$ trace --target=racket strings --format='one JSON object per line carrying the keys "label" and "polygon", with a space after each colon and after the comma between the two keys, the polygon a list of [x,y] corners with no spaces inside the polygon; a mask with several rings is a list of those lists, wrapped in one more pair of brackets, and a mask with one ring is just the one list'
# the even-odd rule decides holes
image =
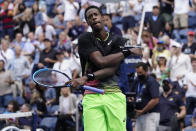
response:
{"label": "racket strings", "polygon": [[59,72],[52,70],[46,70],[44,71],[38,72],[34,77],[35,80],[39,83],[46,86],[61,86],[65,85],[66,82],[69,81],[69,78],[68,78],[63,74]]}

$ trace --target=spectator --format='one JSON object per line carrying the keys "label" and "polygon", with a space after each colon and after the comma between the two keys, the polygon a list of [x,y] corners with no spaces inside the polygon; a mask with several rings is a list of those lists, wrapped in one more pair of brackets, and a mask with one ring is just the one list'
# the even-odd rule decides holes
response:
{"label": "spectator", "polygon": [[23,41],[22,40],[23,36],[22,33],[17,33],[14,41],[13,40],[13,44],[11,45],[13,49],[16,45],[19,45],[21,48],[23,50],[25,42]]}
{"label": "spectator", "polygon": [[35,93],[34,91],[30,100],[30,104],[32,105],[34,111],[36,111],[38,115],[48,114],[47,113],[47,109],[45,103],[45,102],[41,96],[40,92],[39,91],[35,91]]}
{"label": "spectator", "polygon": [[15,33],[17,33],[21,32],[20,26],[22,21],[22,18],[24,14],[24,12],[26,8],[25,4],[23,3],[14,2],[16,3],[14,7],[13,13],[14,17],[13,17],[15,25],[15,29],[14,27],[15,31]]}
{"label": "spectator", "polygon": [[46,102],[45,103],[48,111],[51,111],[52,105],[54,105],[56,101],[56,90],[53,88],[43,88],[45,89],[44,92],[44,98]]}
{"label": "spectator", "polygon": [[1,46],[0,55],[1,59],[3,59],[6,63],[5,62],[6,66],[7,68],[7,64],[14,58],[14,54],[13,50],[9,48],[9,44],[7,40],[3,39],[1,41]]}
{"label": "spectator", "polygon": [[157,79],[160,83],[160,85],[162,85],[162,81],[166,78],[169,78],[169,70],[167,68],[167,59],[165,55],[164,54],[160,54],[157,58],[157,65],[155,66],[154,67],[152,71],[152,73],[154,73],[155,74]]}
{"label": "spectator", "polygon": [[152,36],[151,32],[147,29],[145,29],[142,34],[142,39],[144,43],[149,49],[150,50],[149,54],[150,58],[152,56],[152,52],[154,48],[155,46],[156,48],[157,40],[156,38]]}
{"label": "spectator", "polygon": [[[19,109],[18,103],[16,101],[12,100],[11,100],[8,105],[6,111],[5,110],[4,114],[16,113]],[[16,125],[16,118],[9,118],[5,120],[5,125],[3,126],[7,126]]]}
{"label": "spectator", "polygon": [[168,79],[164,79],[166,80],[163,80],[163,85],[162,85],[164,93],[160,96],[160,122],[159,131],[176,131],[180,130],[180,127],[179,120],[183,119],[186,115],[186,110],[185,105],[182,98],[178,95],[175,94],[172,90],[172,85]]}
{"label": "spectator", "polygon": [[54,19],[53,24],[55,28],[57,35],[58,36],[63,30],[64,32],[64,30],[66,26],[66,22],[64,21],[63,14],[59,13]]}
{"label": "spectator", "polygon": [[[15,4],[13,14],[14,16],[21,15],[21,13],[23,13],[25,11],[26,7],[24,3],[15,2]],[[19,19],[15,19],[17,18],[14,19],[18,22]]]}
{"label": "spectator", "polygon": [[56,1],[57,0],[46,0],[47,11],[47,15],[50,17],[54,17],[54,8]]}
{"label": "spectator", "polygon": [[174,19],[173,17],[174,28],[179,29],[187,28],[188,26],[188,18],[189,4],[189,0],[174,0]]}
{"label": "spectator", "polygon": [[66,88],[66,87],[61,89],[62,93],[62,94],[59,99],[59,103],[60,109],[59,108],[60,115],[57,121],[56,127],[55,130],[62,131],[74,131],[75,129],[74,130],[75,121],[73,115],[75,114],[77,106],[76,108],[76,105],[77,99],[75,95],[70,92],[70,88]]}
{"label": "spectator", "polygon": [[31,56],[33,55],[33,53],[35,50],[34,44],[38,41],[35,40],[34,32],[29,32],[28,35],[28,39],[26,43],[24,45],[22,52],[23,55],[28,56],[28,55]]}
{"label": "spectator", "polygon": [[85,30],[84,24],[83,26],[81,19],[80,21],[79,15],[78,17],[77,15],[75,18],[75,21],[70,23],[72,24],[71,28],[69,28],[68,34],[72,41],[73,40],[74,40],[80,36],[78,35],[81,35]]}
{"label": "spectator", "polygon": [[145,22],[146,24],[152,15],[153,7],[154,6],[158,6],[159,3],[157,2],[160,0],[145,0],[145,4],[144,2],[145,6]]}
{"label": "spectator", "polygon": [[33,11],[29,8],[26,8],[24,12],[24,14],[21,19],[22,19],[21,23],[20,24],[20,30],[21,28],[20,32],[24,33],[22,34],[26,36],[29,32],[34,32],[35,30],[35,23],[34,18],[32,12]]}
{"label": "spectator", "polygon": [[26,93],[25,91],[24,97],[27,102],[30,103],[30,100],[32,96],[36,91],[37,93],[36,85],[34,81],[30,81],[27,86]]}
{"label": "spectator", "polygon": [[14,32],[14,26],[13,15],[13,11],[11,11],[8,9],[9,3],[6,1],[5,0],[3,7],[3,11],[2,9],[1,15],[3,30],[3,36],[8,35],[10,36],[11,40],[13,40]]}
{"label": "spectator", "polygon": [[161,15],[163,16],[166,22],[168,22],[172,20],[172,15],[171,15],[173,12],[173,8],[174,0],[159,0],[160,6]]}
{"label": "spectator", "polygon": [[79,14],[80,19],[82,22],[86,20],[85,19],[84,13],[86,9],[89,5],[89,2],[85,0],[81,2],[81,8]]}
{"label": "spectator", "polygon": [[39,9],[39,3],[37,2],[35,2],[32,8],[33,10],[32,11],[34,19],[35,25],[36,27],[41,25],[42,21],[43,23],[43,18],[42,14]]}
{"label": "spectator", "polygon": [[164,35],[167,35],[171,38],[175,37],[173,35],[173,23],[171,22],[166,22],[165,24],[164,31]]}
{"label": "spectator", "polygon": [[38,65],[37,65],[39,69],[46,67],[48,68],[52,68],[54,63],[56,62],[55,52],[53,48],[51,46],[51,41],[47,39],[44,40],[45,49],[41,52],[40,57],[40,59]]}
{"label": "spectator", "polygon": [[160,54],[161,56],[161,54],[165,56],[167,60],[170,58],[170,54],[169,50],[165,49],[165,45],[164,41],[160,40],[157,42],[157,46],[158,47],[154,48],[153,52],[152,61],[153,66],[156,66],[157,64],[157,60],[159,59],[157,59]]}
{"label": "spectator", "polygon": [[45,39],[44,34],[39,34],[38,36],[38,40],[33,44],[35,49],[35,50],[34,54],[35,52],[34,57],[34,64],[38,64],[40,57],[40,53],[45,49],[44,40]]}
{"label": "spectator", "polygon": [[185,93],[186,99],[186,104],[187,114],[192,114],[194,109],[196,106],[196,89],[195,91],[196,85],[196,58],[192,58],[191,61],[192,67],[192,71],[186,74],[185,76],[184,87],[186,91],[186,95]]}
{"label": "spectator", "polygon": [[58,41],[56,49],[59,50],[71,50],[71,40],[70,42],[69,38],[65,32],[61,32],[59,36],[59,41]]}
{"label": "spectator", "polygon": [[136,25],[138,25],[140,20],[141,20],[142,12],[144,4],[144,1],[142,0],[135,0],[135,5],[133,9],[134,11],[135,16],[134,17],[136,21]]}
{"label": "spectator", "polygon": [[75,19],[77,15],[77,13],[79,9],[79,5],[76,1],[75,3],[75,0],[65,0],[63,1],[64,3],[64,10],[65,8],[64,13],[64,21],[66,21],[66,22],[75,20]]}
{"label": "spectator", "polygon": [[[18,124],[20,128],[25,129],[32,129],[33,122],[33,118],[31,117],[19,117],[17,121],[17,125]],[[20,111],[21,112],[25,113],[26,112],[30,112],[32,109],[31,105],[26,103],[22,105]]]}
{"label": "spectator", "polygon": [[122,32],[121,31],[116,25],[112,23],[112,19],[111,15],[107,14],[105,14],[104,17],[105,26],[108,28],[108,31],[117,35],[122,36]]}
{"label": "spectator", "polygon": [[8,105],[9,100],[13,99],[12,96],[13,91],[12,90],[12,86],[14,83],[13,75],[11,71],[9,71],[5,70],[5,64],[4,60],[0,60],[0,107],[4,107]]}
{"label": "spectator", "polygon": [[182,50],[182,52],[189,55],[191,59],[192,58],[196,58],[196,48],[195,37],[195,33],[193,31],[189,31],[188,34],[188,38],[187,36],[188,40],[188,43],[183,45]]}
{"label": "spectator", "polygon": [[52,43],[54,47],[54,44],[56,40],[56,32],[53,26],[49,25],[44,22],[43,23],[42,21],[41,26],[38,26],[35,31],[35,38],[37,39],[39,35],[40,34],[44,34],[46,39],[49,39]]}
{"label": "spectator", "polygon": [[27,78],[29,74],[28,73],[27,71],[30,67],[29,63],[27,58],[21,54],[21,48],[18,44],[15,48],[15,56],[13,60],[12,58],[12,60],[8,65],[8,69],[12,71],[13,71],[14,77],[14,81],[15,85],[13,95],[15,98],[17,95],[22,96],[23,94],[23,83],[22,81]]}
{"label": "spectator", "polygon": [[152,16],[150,17],[148,22],[149,26],[150,32],[152,32],[153,36],[157,38],[158,38],[163,35],[164,32],[165,22],[164,18],[160,15],[160,10],[158,6],[153,6]]}
{"label": "spectator", "polygon": [[173,40],[171,47],[172,45],[171,56],[171,57],[168,63],[168,67],[170,71],[170,77],[171,81],[177,83],[175,84],[180,84],[181,87],[182,85],[182,81],[184,77],[191,69],[191,64],[190,57],[187,55],[182,53],[181,50],[182,46],[178,43],[174,41]]}
{"label": "spectator", "polygon": [[133,9],[134,7],[134,2],[131,0],[127,0],[129,1],[121,1],[119,5],[120,5],[119,8],[121,11],[120,13],[122,17],[122,22],[123,30],[126,34],[129,27],[130,28],[134,27],[136,23],[135,24],[134,13]]}
{"label": "spectator", "polygon": [[134,82],[131,91],[136,92],[136,131],[156,131],[156,130],[158,127],[160,117],[159,110],[159,85],[157,81],[149,75],[148,74],[148,67],[145,63],[141,62],[139,62],[136,66],[137,78]]}

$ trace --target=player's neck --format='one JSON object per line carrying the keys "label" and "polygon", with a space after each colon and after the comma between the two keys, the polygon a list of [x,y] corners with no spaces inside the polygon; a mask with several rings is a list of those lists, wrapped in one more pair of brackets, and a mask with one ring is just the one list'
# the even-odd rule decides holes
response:
{"label": "player's neck", "polygon": [[102,31],[97,32],[93,32],[95,36],[102,40],[105,40],[107,37],[107,31],[106,33],[105,29],[100,30]]}

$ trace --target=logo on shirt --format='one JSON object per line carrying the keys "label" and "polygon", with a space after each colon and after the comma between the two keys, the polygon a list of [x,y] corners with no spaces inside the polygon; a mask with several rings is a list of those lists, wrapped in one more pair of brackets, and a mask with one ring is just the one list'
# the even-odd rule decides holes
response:
{"label": "logo on shirt", "polygon": [[173,98],[169,98],[169,101],[173,101],[175,99]]}
{"label": "logo on shirt", "polygon": [[108,47],[112,42],[112,40],[110,40],[108,44],[107,42]]}

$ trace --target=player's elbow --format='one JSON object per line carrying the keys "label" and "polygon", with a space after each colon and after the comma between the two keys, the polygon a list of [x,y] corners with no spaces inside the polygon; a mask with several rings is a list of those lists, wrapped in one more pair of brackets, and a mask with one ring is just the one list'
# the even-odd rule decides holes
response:
{"label": "player's elbow", "polygon": [[97,66],[101,68],[105,68],[106,66],[106,62],[103,60],[98,60],[96,63]]}

